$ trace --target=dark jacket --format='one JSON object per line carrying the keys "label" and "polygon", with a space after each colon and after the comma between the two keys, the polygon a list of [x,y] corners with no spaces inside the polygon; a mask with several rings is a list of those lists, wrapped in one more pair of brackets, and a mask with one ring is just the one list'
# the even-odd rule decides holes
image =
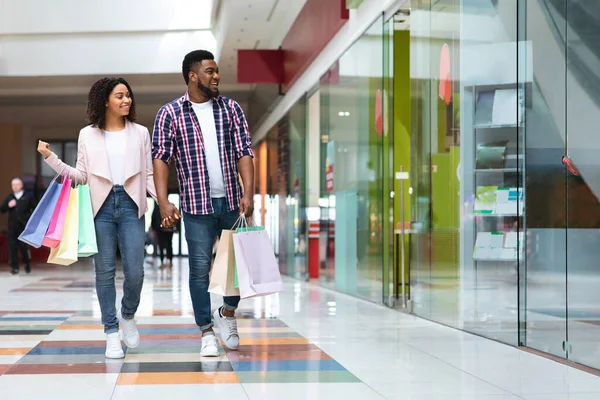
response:
{"label": "dark jacket", "polygon": [[20,234],[24,229],[36,205],[36,202],[32,194],[25,192],[21,198],[17,200],[17,204],[14,208],[9,208],[9,202],[17,199],[13,193],[9,195],[0,206],[0,210],[3,214],[8,212],[8,225],[9,233]]}
{"label": "dark jacket", "polygon": [[160,210],[158,204],[155,204],[151,219],[151,228],[158,233],[163,232],[170,232],[177,233],[180,229],[180,221],[178,220],[174,226],[170,228],[163,228],[160,226],[162,221],[161,222],[161,217]]}

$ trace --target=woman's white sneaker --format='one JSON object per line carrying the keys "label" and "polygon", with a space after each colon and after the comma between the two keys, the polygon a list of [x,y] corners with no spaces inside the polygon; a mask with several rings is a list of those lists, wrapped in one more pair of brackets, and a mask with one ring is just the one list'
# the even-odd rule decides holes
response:
{"label": "woman's white sneaker", "polygon": [[216,336],[213,334],[204,334],[202,337],[202,344],[200,353],[201,357],[218,357],[219,355],[217,340]]}
{"label": "woman's white sneaker", "polygon": [[105,356],[110,359],[119,359],[124,358],[124,354],[121,343],[120,336],[118,332],[113,332],[115,333],[110,333],[106,335],[107,340]]}

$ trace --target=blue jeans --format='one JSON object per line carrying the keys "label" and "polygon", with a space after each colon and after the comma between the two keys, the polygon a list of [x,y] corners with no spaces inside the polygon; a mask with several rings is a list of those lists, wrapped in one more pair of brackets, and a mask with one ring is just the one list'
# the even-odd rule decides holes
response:
{"label": "blue jeans", "polygon": [[[239,217],[239,210],[227,211],[226,198],[212,199],[214,213],[206,215],[195,215],[184,213],[183,217],[185,228],[185,234],[188,245],[189,261],[189,284],[196,323],[203,332],[213,326],[211,311],[211,299],[208,291],[209,283],[209,276],[212,260],[212,251],[216,237],[221,235],[222,229],[231,229]],[[240,300],[240,296],[224,297],[224,308],[230,310],[236,310]]]}
{"label": "blue jeans", "polygon": [[144,277],[144,251],[145,229],[144,218],[138,218],[138,207],[126,192],[123,187],[115,185],[95,217],[95,226],[98,248],[98,252],[94,257],[96,280],[96,289],[102,316],[102,322],[106,333],[118,332],[119,328],[116,307],[116,287],[115,282],[117,245],[120,252],[124,273],[123,296],[121,310],[124,319],[133,319],[140,302],[140,298]]}

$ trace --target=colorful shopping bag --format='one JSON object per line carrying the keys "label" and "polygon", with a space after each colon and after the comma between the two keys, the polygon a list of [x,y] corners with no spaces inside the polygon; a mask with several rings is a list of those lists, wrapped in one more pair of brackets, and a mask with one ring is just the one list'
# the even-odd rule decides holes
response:
{"label": "colorful shopping bag", "polygon": [[283,284],[269,236],[265,230],[249,230],[244,232],[236,232],[233,236],[234,247],[237,271],[239,283],[240,297],[244,299],[257,296],[263,296],[279,292],[283,290]]}
{"label": "colorful shopping bag", "polygon": [[239,296],[239,290],[234,287],[234,273],[235,259],[233,241],[233,230],[223,230],[219,242],[214,263],[211,271],[208,292],[224,296]]}
{"label": "colorful shopping bag", "polygon": [[78,259],[78,238],[79,216],[79,196],[78,189],[76,188],[70,191],[68,202],[68,206],[65,214],[64,223],[64,228],[62,234],[62,239],[57,247],[51,249],[48,263],[63,265],[67,266],[77,261]]}
{"label": "colorful shopping bag", "polygon": [[79,231],[78,236],[78,257],[88,257],[97,253],[98,251],[95,229],[94,218],[90,194],[89,187],[88,185],[83,185],[78,187],[79,197],[79,222],[78,227]]}
{"label": "colorful shopping bag", "polygon": [[[240,232],[257,231],[264,230],[266,229],[262,226],[244,226],[237,229],[235,233]],[[234,288],[239,288],[239,281],[237,272],[237,268],[234,262]]]}
{"label": "colorful shopping bag", "polygon": [[28,221],[24,230],[18,239],[26,243],[35,248],[41,248],[44,238],[46,234],[64,184],[65,183],[58,182],[63,180],[58,174],[52,181],[36,207]]}
{"label": "colorful shopping bag", "polygon": [[71,188],[72,182],[68,175],[64,180],[60,195],[59,197],[47,231],[43,241],[42,245],[47,247],[54,248],[58,246],[61,241],[64,227],[65,218],[70,198]]}

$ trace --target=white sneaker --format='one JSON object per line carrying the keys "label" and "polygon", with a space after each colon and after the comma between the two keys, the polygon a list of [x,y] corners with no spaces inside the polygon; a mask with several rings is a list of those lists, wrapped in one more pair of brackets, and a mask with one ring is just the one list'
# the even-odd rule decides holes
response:
{"label": "white sneaker", "polygon": [[218,357],[219,355],[217,340],[216,336],[214,335],[203,335],[202,340],[202,345],[200,353],[201,357]]}
{"label": "white sneaker", "polygon": [[125,319],[121,316],[120,319],[120,323],[122,327],[123,331],[123,340],[128,348],[135,348],[139,346],[140,340],[140,336],[134,319],[129,320]]}
{"label": "white sneaker", "polygon": [[239,337],[236,318],[234,317],[222,317],[220,313],[220,309],[217,309],[213,314],[214,323],[219,330],[219,336],[221,340],[225,346],[232,350],[237,350],[239,347]]}
{"label": "white sneaker", "polygon": [[124,358],[124,354],[121,343],[120,337],[118,332],[114,332],[106,335],[107,339],[106,351],[105,356],[110,359],[119,359]]}

